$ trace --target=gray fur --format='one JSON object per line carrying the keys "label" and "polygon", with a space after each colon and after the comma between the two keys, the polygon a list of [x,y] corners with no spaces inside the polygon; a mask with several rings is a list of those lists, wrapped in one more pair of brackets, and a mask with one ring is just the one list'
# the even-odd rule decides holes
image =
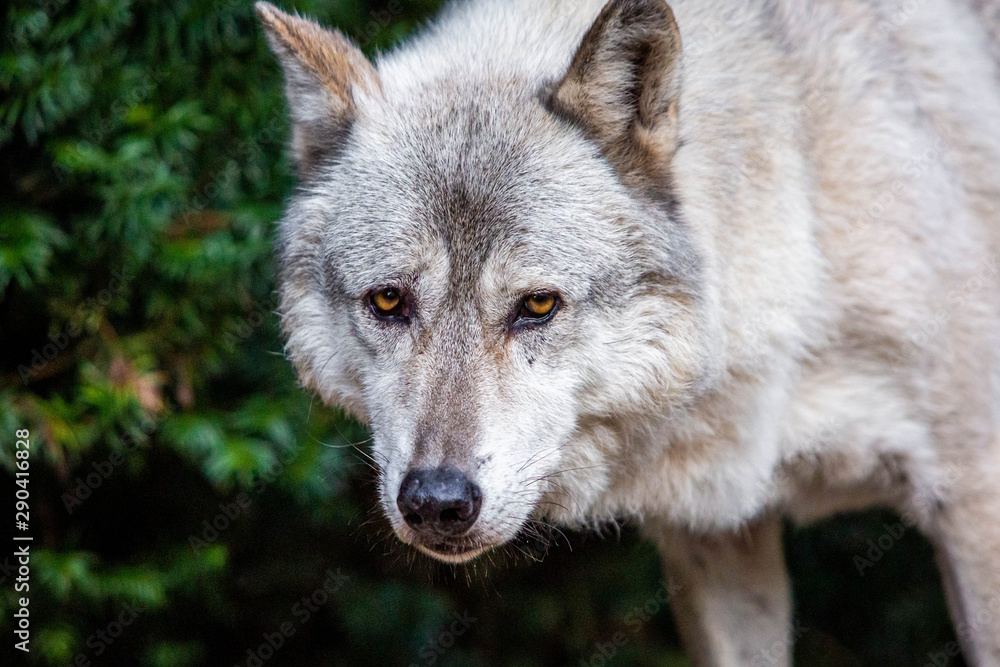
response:
{"label": "gray fur", "polygon": [[[685,588],[676,605],[695,665],[751,665],[778,642],[777,664],[790,661],[790,599],[780,551],[780,518],[806,520],[877,503],[899,508],[936,542],[964,648],[974,665],[1000,665],[1000,282],[996,263],[1000,245],[1000,70],[997,59],[996,2],[927,0],[898,7],[887,0],[676,0],[613,0],[603,12],[601,2],[472,0],[452,4],[437,23],[376,63],[373,75],[334,39],[339,66],[326,74],[337,94],[337,142],[319,153],[295,152],[305,177],[282,222],[281,312],[290,355],[304,384],[371,425],[385,511],[400,539],[442,560],[461,562],[513,538],[531,516],[578,526],[623,516],[641,519]],[[410,468],[456,466],[483,488],[483,508],[473,529],[442,552],[408,528],[393,503],[402,478]],[[549,324],[523,330],[510,327],[522,298],[537,291],[558,291],[563,302]],[[409,324],[378,322],[367,296],[387,285],[402,290],[414,308]],[[291,99],[297,146],[315,146],[298,99],[325,99],[320,91]],[[276,47],[296,86],[315,52],[306,40],[307,57]],[[705,549],[721,555],[705,564]]]}

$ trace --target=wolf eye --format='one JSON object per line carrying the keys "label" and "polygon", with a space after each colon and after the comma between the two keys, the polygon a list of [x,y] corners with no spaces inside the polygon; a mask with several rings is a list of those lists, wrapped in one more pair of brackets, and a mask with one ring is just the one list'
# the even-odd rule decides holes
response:
{"label": "wolf eye", "polygon": [[524,303],[524,307],[528,314],[535,317],[543,317],[549,314],[555,306],[555,296],[551,294],[536,294],[528,297]]}
{"label": "wolf eye", "polygon": [[559,303],[559,299],[555,293],[548,292],[532,294],[526,297],[521,304],[515,324],[519,323],[526,324],[539,324],[548,321],[554,314]]}
{"label": "wolf eye", "polygon": [[373,312],[380,317],[384,318],[403,317],[404,303],[401,293],[396,288],[386,288],[371,295],[370,302]]}

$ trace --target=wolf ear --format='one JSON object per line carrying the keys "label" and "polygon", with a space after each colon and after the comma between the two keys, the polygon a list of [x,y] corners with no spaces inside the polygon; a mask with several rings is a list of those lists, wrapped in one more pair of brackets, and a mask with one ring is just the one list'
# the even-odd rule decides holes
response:
{"label": "wolf ear", "polygon": [[545,97],[550,109],[581,126],[590,138],[597,142],[607,159],[623,173],[654,177],[667,167],[676,147],[681,68],[681,38],[672,10],[664,0],[610,0],[583,39],[565,75],[548,90]]}
{"label": "wolf ear", "polygon": [[358,48],[339,32],[327,30],[311,21],[289,15],[267,2],[257,2],[255,8],[273,51],[281,63],[285,72],[286,92],[292,123],[294,154],[301,176],[308,175],[322,156],[335,148],[338,140],[349,127],[355,116],[357,94],[378,94],[381,82],[375,69]]}

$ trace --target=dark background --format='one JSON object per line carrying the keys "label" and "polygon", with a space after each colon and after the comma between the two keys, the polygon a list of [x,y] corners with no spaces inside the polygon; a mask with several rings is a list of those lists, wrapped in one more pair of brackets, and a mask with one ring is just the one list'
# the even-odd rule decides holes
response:
{"label": "dark background", "polygon": [[[9,541],[0,550],[0,659],[7,665],[256,665],[250,654],[287,621],[295,631],[263,664],[276,665],[686,665],[668,609],[658,609],[640,624],[628,624],[629,613],[654,599],[663,578],[655,551],[630,528],[558,538],[540,563],[512,550],[459,569],[430,563],[396,545],[375,506],[373,474],[352,444],[365,448],[365,430],[297,388],[276,326],[271,245],[283,201],[293,186],[280,73],[253,18],[251,5],[242,1],[52,0],[44,4],[19,0],[0,8],[0,451],[3,525],[13,524],[14,430],[31,431],[31,654],[12,650],[13,576],[5,570]],[[787,531],[796,604],[799,665],[962,665],[942,652],[953,637],[929,545],[910,529],[899,535],[893,514],[876,512]],[[435,1],[318,0],[293,7],[351,35],[368,54],[392,46],[438,9]],[[304,620],[298,601],[320,589],[329,570],[339,574],[334,592]],[[456,612],[471,624],[458,637],[448,630]],[[627,641],[612,654],[608,644],[618,631]],[[855,557],[874,558],[861,575]],[[124,610],[129,626],[113,625]]]}

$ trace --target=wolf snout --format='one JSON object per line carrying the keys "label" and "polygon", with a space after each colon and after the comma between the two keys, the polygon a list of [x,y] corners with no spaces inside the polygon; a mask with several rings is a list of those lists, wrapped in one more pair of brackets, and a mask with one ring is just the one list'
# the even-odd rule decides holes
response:
{"label": "wolf snout", "polygon": [[460,535],[468,531],[478,518],[482,502],[481,489],[464,474],[455,468],[442,467],[438,468],[410,471],[403,480],[397,499],[397,506],[407,524],[418,533],[452,536]]}

